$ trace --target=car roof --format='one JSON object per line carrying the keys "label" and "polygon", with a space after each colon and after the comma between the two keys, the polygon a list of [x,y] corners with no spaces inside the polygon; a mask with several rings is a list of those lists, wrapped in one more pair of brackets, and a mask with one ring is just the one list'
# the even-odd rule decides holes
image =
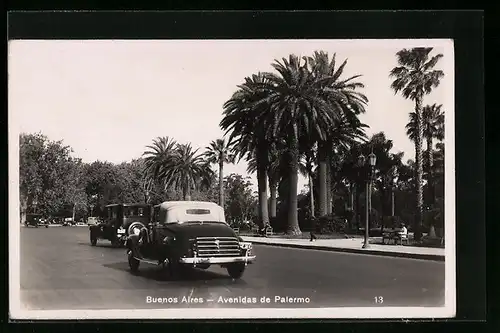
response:
{"label": "car roof", "polygon": [[166,201],[157,206],[158,208],[158,206],[162,209],[168,210],[173,208],[175,207],[184,206],[200,208],[209,207],[218,207],[220,206],[213,202],[197,201]]}

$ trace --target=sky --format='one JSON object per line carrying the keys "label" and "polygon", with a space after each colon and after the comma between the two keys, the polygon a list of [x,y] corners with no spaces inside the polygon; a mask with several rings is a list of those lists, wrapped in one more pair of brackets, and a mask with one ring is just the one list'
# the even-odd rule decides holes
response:
{"label": "sky", "polygon": [[[140,157],[155,137],[169,136],[181,143],[190,143],[201,151],[213,140],[222,137],[224,133],[218,126],[222,117],[223,105],[246,77],[260,71],[273,71],[272,62],[292,54],[307,57],[320,50],[336,55],[338,65],[348,58],[343,77],[362,74],[358,80],[366,85],[361,91],[370,99],[365,113],[359,118],[371,127],[366,131],[369,135],[382,131],[394,142],[394,152],[403,151],[406,159],[414,158],[414,149],[404,130],[415,104],[390,89],[391,79],[388,72],[397,65],[395,53],[401,49],[422,46],[434,46],[433,55],[441,52],[444,56],[437,65],[437,69],[446,69],[453,60],[452,41],[436,40],[155,40],[70,40],[17,40],[9,42],[8,69],[9,111],[9,128],[14,131],[28,133],[42,132],[52,140],[62,140],[73,148],[75,156],[87,163],[98,160],[118,163]],[[446,71],[440,86],[424,98],[424,104],[442,103],[445,113],[453,110],[453,106],[446,97],[453,89],[453,76]],[[242,162],[237,165],[227,165],[225,173],[237,173],[246,175],[246,164]],[[299,181],[299,192],[307,181],[301,177]]]}

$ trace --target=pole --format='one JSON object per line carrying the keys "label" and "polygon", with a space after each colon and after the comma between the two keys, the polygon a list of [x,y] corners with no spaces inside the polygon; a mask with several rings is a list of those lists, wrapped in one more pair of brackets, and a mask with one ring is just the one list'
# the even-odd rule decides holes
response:
{"label": "pole", "polygon": [[365,228],[364,243],[362,248],[369,248],[369,202],[370,190],[369,181],[368,179],[366,183],[365,200]]}

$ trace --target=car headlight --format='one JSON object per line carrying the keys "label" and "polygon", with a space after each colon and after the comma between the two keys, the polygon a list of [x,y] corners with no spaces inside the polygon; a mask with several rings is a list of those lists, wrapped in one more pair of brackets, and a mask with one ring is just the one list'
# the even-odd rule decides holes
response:
{"label": "car headlight", "polygon": [[252,248],[252,243],[248,242],[240,242],[240,248],[244,250],[251,250]]}

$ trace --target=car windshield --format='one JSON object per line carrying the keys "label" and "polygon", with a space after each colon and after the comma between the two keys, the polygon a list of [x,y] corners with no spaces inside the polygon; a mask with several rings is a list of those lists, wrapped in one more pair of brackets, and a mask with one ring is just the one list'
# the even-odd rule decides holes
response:
{"label": "car windshield", "polygon": [[125,218],[130,217],[138,217],[147,216],[146,209],[143,207],[124,207],[123,215]]}

